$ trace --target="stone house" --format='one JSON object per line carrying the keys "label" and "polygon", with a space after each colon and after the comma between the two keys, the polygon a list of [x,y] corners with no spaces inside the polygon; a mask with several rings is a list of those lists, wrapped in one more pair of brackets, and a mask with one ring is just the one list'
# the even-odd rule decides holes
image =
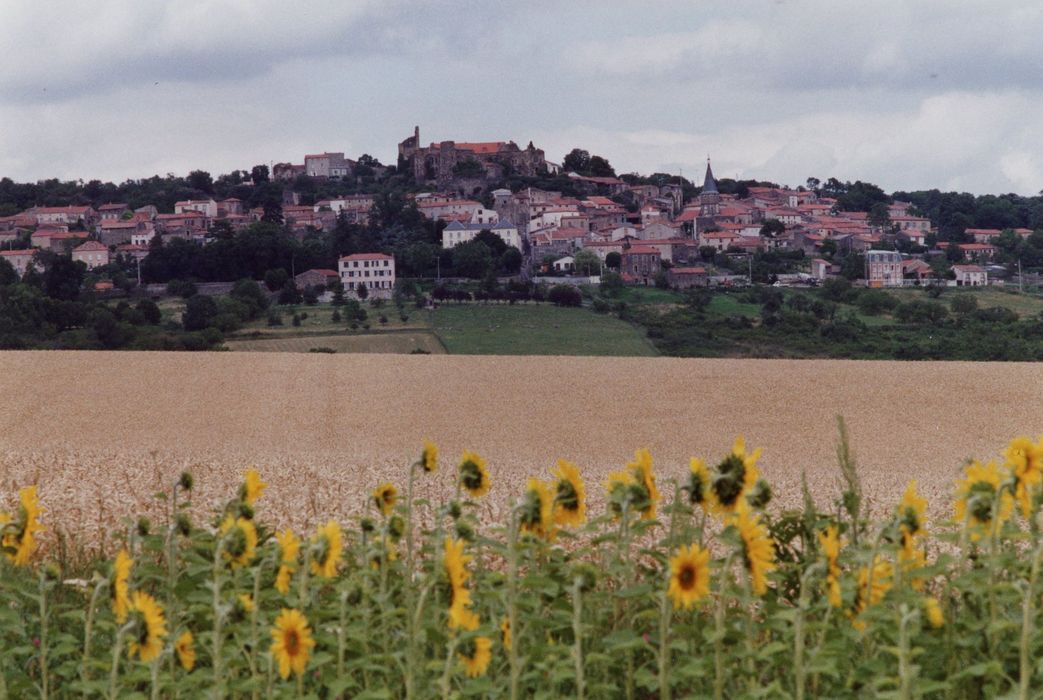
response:
{"label": "stone house", "polygon": [[88,241],[73,249],[71,254],[73,261],[80,261],[85,263],[88,269],[92,269],[109,264],[109,252],[108,247],[97,241]]}
{"label": "stone house", "polygon": [[314,287],[325,288],[330,281],[337,279],[339,276],[337,270],[323,269],[311,269],[295,276],[294,280],[297,287],[302,290],[308,287]]}
{"label": "stone house", "polygon": [[680,289],[685,289],[693,287],[704,287],[709,285],[709,276],[707,270],[702,267],[672,267],[667,272],[668,279],[671,286]]}
{"label": "stone house", "polygon": [[377,253],[363,253],[340,257],[338,263],[338,272],[345,289],[346,296],[358,299],[358,288],[360,284],[366,287],[368,294],[367,298],[391,298],[395,283],[395,261],[393,256]]}
{"label": "stone house", "polygon": [[903,274],[902,257],[898,252],[882,250],[868,250],[865,255],[865,267],[867,284],[871,287],[880,287],[903,286]]}
{"label": "stone house", "polygon": [[984,286],[988,284],[988,274],[986,270],[980,266],[976,265],[953,265],[952,269],[955,275],[955,281],[957,286]]}
{"label": "stone house", "polygon": [[640,284],[648,285],[654,283],[654,277],[661,271],[661,256],[659,250],[650,246],[637,245],[622,249],[622,264],[621,271],[625,278],[627,277]]}

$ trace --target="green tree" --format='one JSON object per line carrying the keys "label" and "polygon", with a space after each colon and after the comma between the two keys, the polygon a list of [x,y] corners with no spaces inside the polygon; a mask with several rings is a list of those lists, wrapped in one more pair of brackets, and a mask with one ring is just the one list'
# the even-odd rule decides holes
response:
{"label": "green tree", "polygon": [[609,272],[602,275],[600,286],[601,291],[604,296],[615,297],[622,293],[624,286],[624,281],[621,275],[616,272]]}
{"label": "green tree", "polygon": [[481,279],[486,275],[492,264],[492,257],[489,247],[483,242],[474,240],[458,245],[452,249],[453,265],[456,274],[473,279]]}
{"label": "green tree", "polygon": [[605,260],[605,267],[617,271],[621,268],[622,262],[621,254],[615,250],[607,254]]}
{"label": "green tree", "polygon": [[891,222],[890,212],[888,206],[885,202],[877,202],[870,208],[867,219],[869,225],[880,229],[886,231],[890,230]]}
{"label": "green tree", "polygon": [[185,311],[182,315],[182,325],[186,331],[199,331],[211,325],[211,321],[218,315],[218,307],[213,297],[197,294],[186,301]]}
{"label": "green tree", "polygon": [[773,239],[785,232],[785,224],[781,221],[777,219],[768,219],[762,225],[759,233],[760,237],[769,240]]}
{"label": "green tree", "polygon": [[600,258],[593,251],[586,249],[581,249],[574,254],[574,269],[579,273],[586,276],[596,275],[600,273],[602,265]]}
{"label": "green tree", "polygon": [[153,325],[158,325],[162,319],[162,314],[158,305],[150,299],[142,299],[137,303],[135,307],[139,313],[141,313],[146,323]]}
{"label": "green tree", "polygon": [[367,286],[364,282],[358,282],[356,289],[356,294],[360,300],[366,300],[369,294]]}

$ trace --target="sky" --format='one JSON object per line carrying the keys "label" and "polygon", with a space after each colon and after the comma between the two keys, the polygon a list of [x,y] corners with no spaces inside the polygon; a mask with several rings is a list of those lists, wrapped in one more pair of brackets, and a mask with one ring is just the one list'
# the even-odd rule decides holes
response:
{"label": "sky", "polygon": [[331,151],[395,161],[398,144],[419,124],[422,142],[513,140],[524,148],[531,139],[555,163],[575,146],[603,156],[620,172],[671,172],[700,180],[708,155],[718,177],[752,178],[796,186],[810,178],[872,181],[889,191],[936,188],[971,192],[1037,194],[1043,185],[1043,53],[1043,4],[1036,0],[729,0],[632,0],[531,0],[521,4],[480,0],[91,0],[1,0],[0,10],[0,176],[28,182],[44,178],[122,180],[202,169],[217,174],[262,163],[303,162],[304,153]]}

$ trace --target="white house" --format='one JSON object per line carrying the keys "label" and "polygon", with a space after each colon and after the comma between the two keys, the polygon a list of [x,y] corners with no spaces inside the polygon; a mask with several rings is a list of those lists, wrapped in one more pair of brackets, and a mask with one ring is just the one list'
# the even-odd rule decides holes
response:
{"label": "white house", "polygon": [[88,269],[92,269],[109,264],[109,251],[107,247],[98,241],[88,241],[73,249],[71,254],[73,261],[81,261],[85,263]]}
{"label": "white house", "polygon": [[474,239],[481,230],[488,230],[500,237],[507,245],[521,250],[522,245],[520,235],[516,226],[506,219],[494,225],[478,223],[463,223],[459,221],[452,222],[443,230],[442,237],[443,248],[451,248]]}
{"label": "white house", "polygon": [[353,298],[358,298],[359,284],[367,288],[367,298],[390,298],[395,285],[395,261],[393,256],[377,253],[363,253],[340,257],[338,264],[338,274],[344,286],[346,295]]}
{"label": "white house", "polygon": [[209,218],[216,218],[218,215],[218,206],[215,200],[211,199],[205,200],[190,200],[180,201],[175,203],[175,214],[184,214],[188,212],[198,212]]}
{"label": "white house", "polygon": [[575,268],[574,260],[573,256],[565,256],[553,262],[552,266],[555,272],[572,272]]}
{"label": "white house", "polygon": [[952,269],[956,276],[955,279],[957,286],[984,286],[988,284],[988,275],[986,270],[980,266],[976,265],[954,265]]}
{"label": "white house", "polygon": [[26,249],[24,250],[6,250],[0,251],[0,259],[4,259],[13,266],[20,278],[30,266],[38,269],[39,265],[34,261],[34,257],[37,251],[34,249]]}

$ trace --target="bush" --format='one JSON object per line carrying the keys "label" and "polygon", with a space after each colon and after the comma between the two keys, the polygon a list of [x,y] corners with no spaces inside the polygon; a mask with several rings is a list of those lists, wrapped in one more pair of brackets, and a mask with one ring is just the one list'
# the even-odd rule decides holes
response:
{"label": "bush", "polygon": [[267,319],[267,324],[269,327],[282,326],[283,322],[281,313],[273,310],[269,312]]}
{"label": "bush", "polygon": [[962,315],[968,314],[978,309],[978,302],[976,297],[968,293],[960,294],[953,297],[950,302],[950,307],[953,312]]}
{"label": "bush", "polygon": [[160,308],[155,302],[149,299],[142,299],[135,306],[136,310],[141,313],[146,323],[150,325],[158,325],[162,319],[162,314]]}
{"label": "bush", "polygon": [[876,289],[866,289],[859,294],[855,302],[858,307],[863,313],[874,316],[894,309],[899,303],[898,299],[891,294],[882,290]]}
{"label": "bush", "polygon": [[181,297],[187,299],[197,294],[198,290],[194,282],[175,279],[168,282],[166,288],[168,294]]}
{"label": "bush", "polygon": [[335,308],[331,316],[331,320],[333,323],[337,323],[341,322],[342,318],[339,310]]}
{"label": "bush", "polygon": [[548,293],[548,301],[558,306],[566,306],[577,307],[581,305],[582,301],[582,294],[572,285],[561,284],[551,287]]}
{"label": "bush", "polygon": [[301,318],[300,314],[296,313],[292,317],[292,325],[295,327],[301,327]]}

